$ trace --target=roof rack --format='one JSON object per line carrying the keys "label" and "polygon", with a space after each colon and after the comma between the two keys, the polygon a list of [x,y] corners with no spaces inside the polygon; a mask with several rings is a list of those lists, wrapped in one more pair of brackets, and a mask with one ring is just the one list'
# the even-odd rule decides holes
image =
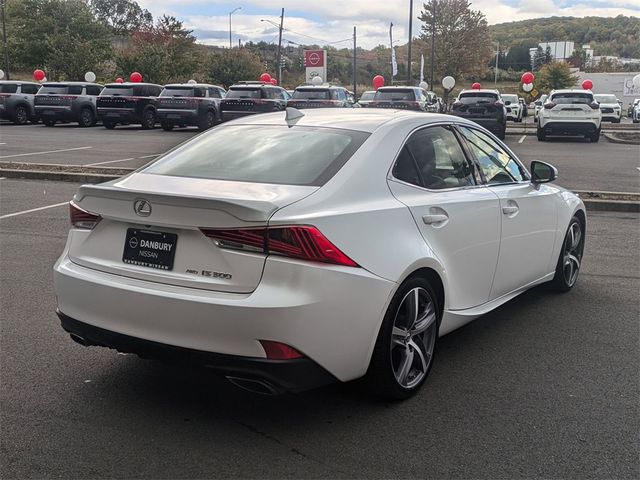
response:
{"label": "roof rack", "polygon": [[233,84],[235,85],[274,85],[270,82],[256,81],[238,81]]}

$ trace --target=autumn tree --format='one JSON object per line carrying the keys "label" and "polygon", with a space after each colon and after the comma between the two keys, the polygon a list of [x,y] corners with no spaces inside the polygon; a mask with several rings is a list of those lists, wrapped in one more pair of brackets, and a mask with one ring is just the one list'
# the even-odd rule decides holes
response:
{"label": "autumn tree", "polygon": [[209,80],[214,83],[223,86],[227,88],[238,81],[247,80],[257,80],[265,68],[259,57],[247,49],[243,48],[236,48],[238,49],[225,50],[212,54],[210,57],[207,68]]}
{"label": "autumn tree", "polygon": [[[459,80],[466,76],[480,75],[485,71],[487,63],[492,55],[492,51],[487,20],[482,12],[470,9],[470,3],[466,0],[431,0],[423,5],[423,10],[419,18],[423,23],[421,31],[421,39],[430,44],[432,36],[435,35],[434,69],[438,78],[450,75]],[[433,21],[435,14],[435,25]]]}
{"label": "autumn tree", "polygon": [[579,79],[578,76],[572,74],[570,70],[569,64],[562,62],[552,61],[541,68],[536,77],[536,86],[538,90],[546,92],[556,89],[570,88],[576,85]]}

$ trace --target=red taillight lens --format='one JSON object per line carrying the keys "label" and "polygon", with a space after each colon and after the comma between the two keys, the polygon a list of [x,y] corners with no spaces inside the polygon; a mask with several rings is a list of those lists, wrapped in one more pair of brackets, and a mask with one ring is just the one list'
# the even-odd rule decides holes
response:
{"label": "red taillight lens", "polygon": [[201,229],[204,235],[214,240],[219,247],[224,248],[278,255],[304,260],[354,267],[359,266],[343,253],[324,236],[315,226],[287,226],[285,227],[272,227],[265,229]]}
{"label": "red taillight lens", "polygon": [[292,347],[286,344],[278,342],[265,340],[259,340],[267,356],[267,359],[274,360],[290,360],[294,359],[303,358],[303,354],[298,351]]}
{"label": "red taillight lens", "polygon": [[72,201],[68,203],[69,205],[70,222],[74,228],[91,230],[98,224],[101,219],[100,216],[89,212],[81,208]]}
{"label": "red taillight lens", "polygon": [[544,108],[547,109],[551,109],[555,107],[557,103],[549,101],[544,104]]}

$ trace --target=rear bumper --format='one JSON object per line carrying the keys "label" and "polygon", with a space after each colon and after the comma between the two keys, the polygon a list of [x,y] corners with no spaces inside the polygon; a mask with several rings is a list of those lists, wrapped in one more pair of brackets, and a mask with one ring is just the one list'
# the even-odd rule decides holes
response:
{"label": "rear bumper", "polygon": [[110,121],[116,123],[132,123],[137,124],[141,123],[141,119],[133,112],[127,110],[98,108],[97,111],[99,119],[103,121]]}
{"label": "rear bumper", "polygon": [[540,128],[542,128],[547,135],[579,135],[592,134],[598,131],[599,127],[596,123],[587,121],[583,122],[559,121],[549,121],[545,123],[541,123]]}
{"label": "rear bumper", "polygon": [[222,113],[222,117],[223,121],[227,121],[252,115],[261,113],[265,113],[263,112],[249,111],[224,111],[223,109]]}
{"label": "rear bumper", "polygon": [[250,380],[263,387],[265,393],[297,392],[336,382],[337,379],[317,364],[307,358],[288,360],[273,360],[220,354],[169,345],[125,335],[90,325],[67,316],[58,309],[57,313],[60,319],[62,328],[70,334],[75,341],[86,346],[99,346],[111,348],[121,352],[134,353],[144,358],[160,359],[174,362],[206,367],[232,379]]}
{"label": "rear bumper", "polygon": [[71,107],[57,106],[46,106],[36,106],[35,108],[36,114],[42,118],[50,118],[58,120],[69,121],[76,121],[77,117],[76,112],[72,111]]}
{"label": "rear bumper", "polygon": [[460,117],[474,122],[480,125],[490,131],[496,133],[502,132],[506,127],[506,118],[504,117],[500,118],[492,117],[481,118],[477,117],[468,117],[462,116]]}
{"label": "rear bumper", "polygon": [[197,125],[199,122],[199,118],[197,112],[190,110],[166,109],[157,109],[157,117],[158,121],[167,123],[176,124]]}

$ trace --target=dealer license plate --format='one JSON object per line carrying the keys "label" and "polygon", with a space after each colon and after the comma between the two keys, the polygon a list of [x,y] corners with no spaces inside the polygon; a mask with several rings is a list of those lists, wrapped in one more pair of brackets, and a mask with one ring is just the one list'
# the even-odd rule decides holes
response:
{"label": "dealer license plate", "polygon": [[177,234],[156,231],[128,228],[126,236],[123,255],[123,262],[129,264],[164,270],[172,270],[173,266],[177,239]]}

